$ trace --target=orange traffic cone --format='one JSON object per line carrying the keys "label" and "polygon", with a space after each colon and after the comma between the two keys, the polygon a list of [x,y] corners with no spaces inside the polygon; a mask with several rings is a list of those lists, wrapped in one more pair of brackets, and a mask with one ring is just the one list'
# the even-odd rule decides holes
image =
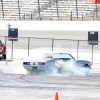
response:
{"label": "orange traffic cone", "polygon": [[8,60],[6,58],[6,63],[4,64],[8,65]]}
{"label": "orange traffic cone", "polygon": [[59,100],[58,93],[57,91],[55,94],[54,100]]}

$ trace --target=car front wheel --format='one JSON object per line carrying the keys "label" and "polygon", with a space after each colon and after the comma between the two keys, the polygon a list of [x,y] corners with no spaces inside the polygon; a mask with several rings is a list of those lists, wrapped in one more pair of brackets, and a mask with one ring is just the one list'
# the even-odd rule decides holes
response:
{"label": "car front wheel", "polygon": [[3,55],[3,59],[6,60],[6,55]]}
{"label": "car front wheel", "polygon": [[86,63],[83,67],[89,68],[89,65],[87,64]]}

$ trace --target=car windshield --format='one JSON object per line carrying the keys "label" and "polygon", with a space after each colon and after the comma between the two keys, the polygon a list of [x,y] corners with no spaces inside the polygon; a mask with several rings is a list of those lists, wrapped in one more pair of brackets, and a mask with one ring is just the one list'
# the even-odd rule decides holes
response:
{"label": "car windshield", "polygon": [[52,53],[52,58],[69,58],[74,59],[70,54],[66,53],[54,53],[53,55]]}

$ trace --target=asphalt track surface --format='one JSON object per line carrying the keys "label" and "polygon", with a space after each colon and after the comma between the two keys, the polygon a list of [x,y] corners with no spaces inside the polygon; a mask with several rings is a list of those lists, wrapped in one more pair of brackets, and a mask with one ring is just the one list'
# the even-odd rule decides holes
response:
{"label": "asphalt track surface", "polygon": [[[29,75],[25,75],[7,74],[0,74],[0,100],[54,100],[54,97],[56,90],[59,94],[59,100],[100,100],[100,69],[98,64],[98,68],[93,67],[92,72],[91,70],[91,75],[83,77],[82,76],[78,77],[80,76],[47,76]],[[39,32],[35,31],[20,31],[19,36],[24,37],[30,37],[49,38],[58,38],[63,39],[61,38],[74,39],[87,39],[87,32],[82,32],[81,34],[77,32],[73,31],[67,33],[63,31],[64,32],[51,32],[51,34],[48,32],[43,31]],[[16,44],[16,48],[21,48],[25,49],[25,45],[27,44],[27,41],[24,41],[22,38],[19,43],[21,45]],[[8,35],[7,32],[7,31],[0,30],[0,35],[4,36]],[[10,42],[6,45],[10,48]],[[4,38],[2,36],[1,38],[4,42]],[[40,39],[38,43],[38,46],[40,43]],[[20,46],[23,44],[23,47]],[[83,41],[82,43],[84,44]],[[41,44],[42,46],[42,43]],[[67,45],[68,47],[68,44]],[[36,48],[36,45],[35,46]]]}
{"label": "asphalt track surface", "polygon": [[59,93],[59,100],[100,100],[100,74],[96,74],[85,77],[76,77],[55,76],[42,76],[24,75],[16,75],[4,74],[0,74],[0,99],[3,100],[54,100],[55,91]]}

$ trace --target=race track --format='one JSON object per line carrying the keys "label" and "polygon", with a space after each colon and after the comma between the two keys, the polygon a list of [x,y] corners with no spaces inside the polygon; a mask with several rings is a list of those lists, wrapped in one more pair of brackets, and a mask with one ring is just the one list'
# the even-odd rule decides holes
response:
{"label": "race track", "polygon": [[59,100],[100,100],[100,80],[100,74],[95,74],[85,77],[74,77],[56,76],[41,76],[23,75],[16,75],[4,74],[0,74],[0,99],[3,100],[37,100],[54,100],[55,91],[59,93]]}
{"label": "race track", "polygon": [[[1,73],[0,76],[0,100],[54,100],[55,91],[59,93],[59,100],[100,100],[100,70],[99,65],[100,67],[99,63],[98,65],[93,65],[92,70],[91,68],[90,75],[88,76],[49,76],[31,75],[17,74],[13,74]],[[33,31],[20,31],[19,36],[27,37],[27,36],[43,38],[58,38],[77,39],[86,39],[87,37],[87,32],[81,32],[83,33],[72,31],[71,33],[69,32],[67,33],[63,31],[64,32],[51,32],[51,34],[44,31],[45,32],[40,32],[40,31],[36,33],[35,30],[33,34]],[[25,49],[26,48],[25,46],[27,43],[27,41],[24,41],[22,38],[18,44],[16,44],[16,48],[22,49],[21,48]],[[7,31],[3,30],[1,32],[0,30],[0,35],[4,35],[3,36],[7,35]],[[10,45],[10,41],[7,45],[8,48],[10,48],[11,44]],[[41,40],[39,40],[40,42],[37,42],[39,46],[40,44]],[[4,66],[6,70],[7,67],[8,66]],[[70,45],[66,43],[68,47]],[[83,45],[85,44],[82,41]],[[1,64],[0,64],[1,67],[3,65]],[[3,39],[4,42],[4,38],[0,38]],[[72,47],[74,45],[73,43]],[[23,43],[23,48],[22,46]],[[48,45],[47,43],[46,45]],[[15,67],[14,65],[13,67]],[[20,69],[19,70],[20,72]]]}

